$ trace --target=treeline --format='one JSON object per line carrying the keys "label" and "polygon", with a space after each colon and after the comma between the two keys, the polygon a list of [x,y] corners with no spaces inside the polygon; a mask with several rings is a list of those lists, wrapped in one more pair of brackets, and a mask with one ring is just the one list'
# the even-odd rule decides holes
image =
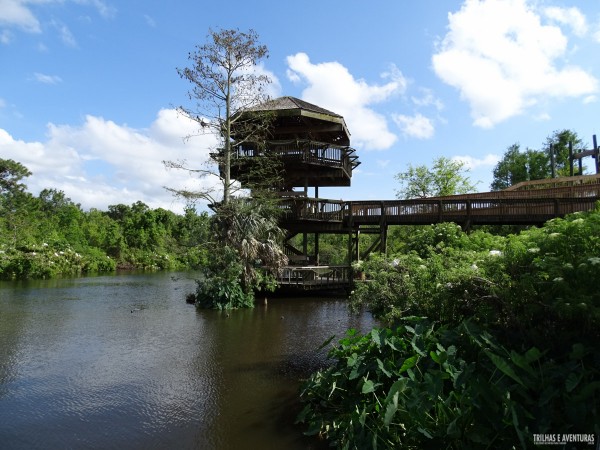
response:
{"label": "treeline", "polygon": [[26,167],[16,161],[0,159],[0,279],[38,278],[112,271],[119,269],[140,269],[151,270],[196,268],[206,263],[207,255],[202,245],[209,237],[207,213],[198,214],[192,207],[186,209],[182,216],[161,208],[152,209],[142,202],[137,202],[131,205],[118,204],[109,206],[107,212],[94,209],[85,211],[62,192],[55,189],[44,189],[37,197],[28,192],[23,180],[31,174]]}

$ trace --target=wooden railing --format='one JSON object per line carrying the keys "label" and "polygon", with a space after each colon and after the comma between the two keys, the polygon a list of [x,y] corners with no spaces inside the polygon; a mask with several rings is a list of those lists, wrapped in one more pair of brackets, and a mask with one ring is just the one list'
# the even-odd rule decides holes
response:
{"label": "wooden railing", "polygon": [[596,174],[594,175],[585,175],[569,177],[564,177],[548,179],[526,181],[518,183],[504,190],[504,192],[513,192],[547,189],[584,185],[600,185],[600,175]]}
{"label": "wooden railing", "polygon": [[320,221],[335,221],[342,222],[347,215],[346,210],[348,202],[324,199],[320,199],[301,197],[300,198],[286,199],[279,204],[284,211],[284,218],[292,220],[298,219]]}
{"label": "wooden railing", "polygon": [[542,190],[516,191],[505,191],[411,200],[343,201],[309,198],[286,199],[280,206],[285,210],[284,221],[316,221],[337,222],[345,226],[387,224],[424,224],[453,221],[459,223],[502,224],[535,224],[573,212],[593,209],[600,198],[600,184],[590,183]]}
{"label": "wooden railing", "polygon": [[542,223],[554,217],[562,216],[569,213],[593,209],[599,197],[580,197],[578,198],[509,198],[487,199],[435,199],[405,200],[370,202],[348,202],[347,213],[345,221],[349,226],[385,223],[389,225],[416,224],[426,224],[444,222],[491,224],[529,224]]}
{"label": "wooden railing", "polygon": [[[279,157],[284,161],[291,161],[295,162],[322,165],[330,167],[338,167],[342,169],[350,176],[352,171],[359,163],[354,148],[349,147],[311,141],[293,141],[272,141],[267,143],[268,150],[269,154]],[[234,150],[234,158],[239,158],[263,156],[265,152],[254,147],[240,146]]]}
{"label": "wooden railing", "polygon": [[288,266],[283,268],[277,277],[278,287],[290,287],[304,289],[327,289],[345,287],[351,282],[352,270],[350,266],[340,266]]}

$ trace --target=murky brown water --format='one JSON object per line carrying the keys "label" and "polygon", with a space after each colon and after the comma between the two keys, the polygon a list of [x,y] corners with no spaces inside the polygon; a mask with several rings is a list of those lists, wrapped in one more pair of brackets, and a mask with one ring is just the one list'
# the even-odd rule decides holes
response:
{"label": "murky brown water", "polygon": [[0,447],[4,449],[52,449],[56,448],[141,449],[158,448],[197,449],[300,449],[317,448],[293,423],[297,408],[298,379],[324,363],[324,353],[314,350],[333,333],[341,337],[347,328],[371,329],[373,322],[369,315],[355,316],[348,314],[345,300],[319,298],[305,299],[270,299],[268,305],[226,314],[218,311],[198,311],[184,302],[185,293],[194,290],[193,274],[160,273],[110,276],[60,280],[0,283]]}

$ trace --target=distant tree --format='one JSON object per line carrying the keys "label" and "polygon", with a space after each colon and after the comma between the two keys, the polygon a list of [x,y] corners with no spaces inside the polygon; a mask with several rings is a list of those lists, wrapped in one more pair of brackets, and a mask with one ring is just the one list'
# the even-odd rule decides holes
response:
{"label": "distant tree", "polygon": [[497,164],[493,171],[493,180],[491,186],[492,191],[503,190],[515,184],[529,179],[528,166],[529,168],[529,154],[525,152],[521,152],[519,144],[515,143],[508,148],[503,157]]}
{"label": "distant tree", "polygon": [[29,177],[31,173],[24,165],[11,159],[0,159],[0,240],[2,240],[2,234],[14,247],[20,242],[25,241],[30,235],[32,223],[28,218],[33,208],[27,208],[26,205],[32,203],[32,196],[26,190],[26,185],[21,181],[25,178]]}
{"label": "distant tree", "polygon": [[397,198],[403,199],[424,198],[468,193],[475,191],[475,186],[466,175],[468,171],[463,162],[454,160],[444,157],[434,159],[432,169],[424,165],[415,167],[409,164],[407,171],[399,173],[395,176],[396,180],[400,182],[401,188],[396,191]]}
{"label": "distant tree", "polygon": [[[234,147],[248,141],[255,142],[263,140],[269,121],[269,115],[257,112],[250,117],[243,113],[268,100],[266,89],[271,80],[267,75],[259,73],[256,69],[261,60],[268,57],[267,47],[258,43],[258,34],[253,30],[244,33],[236,29],[209,31],[206,44],[196,47],[196,51],[189,53],[190,67],[177,70],[180,77],[192,83],[193,87],[188,93],[188,97],[195,103],[191,106],[182,106],[177,109],[185,116],[198,123],[200,134],[211,133],[220,138],[220,146],[211,155],[215,167],[205,169],[188,168],[185,161],[164,161],[167,167],[187,170],[195,173],[201,177],[214,176],[218,177],[222,186],[222,201],[224,205],[230,201],[236,185],[231,176],[232,153]],[[217,200],[217,194],[211,189],[200,191],[179,190],[167,188],[177,195],[188,199],[201,198],[215,204]]]}
{"label": "distant tree", "polygon": [[30,177],[32,173],[22,164],[11,159],[0,159],[0,196],[12,195],[25,190],[26,186],[25,184],[21,182],[24,178]]}
{"label": "distant tree", "polygon": [[491,189],[495,191],[505,189],[520,182],[550,178],[552,176],[551,149],[554,153],[556,176],[568,176],[570,172],[569,149],[569,142],[571,142],[575,152],[583,150],[583,145],[582,141],[575,132],[568,130],[554,131],[551,136],[547,137],[542,150],[528,149],[522,152],[518,143],[509,147],[502,158],[494,168]]}
{"label": "distant tree", "polygon": [[[555,156],[556,176],[570,176],[569,146],[571,142],[574,152],[586,150],[583,142],[576,132],[565,129],[558,131],[554,131],[551,136],[547,137],[542,150],[550,159],[550,149],[553,149]],[[577,166],[575,169],[575,175],[577,175]],[[551,177],[551,173],[544,177]],[[535,180],[539,178],[531,178]]]}

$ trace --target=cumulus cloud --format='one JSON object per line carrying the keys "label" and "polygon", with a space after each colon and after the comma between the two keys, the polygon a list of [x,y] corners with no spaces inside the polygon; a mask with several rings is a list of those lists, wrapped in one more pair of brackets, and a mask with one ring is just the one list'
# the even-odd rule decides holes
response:
{"label": "cumulus cloud", "polygon": [[551,7],[544,8],[544,14],[550,19],[558,23],[570,26],[574,34],[581,37],[586,35],[588,30],[587,20],[578,8],[573,7],[569,8]]}
{"label": "cumulus cloud", "polygon": [[187,140],[183,137],[197,133],[197,124],[185,118],[172,109],[165,109],[160,111],[148,129],[137,129],[95,116],[87,116],[84,123],[78,126],[48,124],[47,139],[43,142],[27,142],[13,138],[7,131],[0,129],[0,153],[4,158],[19,161],[34,174],[25,181],[31,192],[36,193],[45,188],[54,188],[64,191],[66,195],[86,209],[90,208],[107,209],[108,205],[121,203],[130,204],[139,200],[153,208],[160,207],[181,212],[183,205],[175,200],[162,186],[167,186],[177,189],[201,189],[214,185],[215,181],[210,179],[198,179],[182,171],[166,170],[162,163],[163,160],[186,161],[189,167],[201,169],[205,168],[209,158],[208,154],[216,145],[216,138],[211,135],[200,135]]}
{"label": "cumulus cloud", "polygon": [[[489,128],[512,117],[523,113],[541,100],[546,98],[587,97],[598,92],[598,79],[578,66],[561,65],[562,58],[567,54],[568,39],[557,25],[542,24],[542,16],[531,7],[527,0],[466,0],[458,12],[449,14],[448,31],[432,58],[434,71],[444,82],[458,89],[462,98],[470,104],[471,114],[475,125],[484,128]],[[554,22],[571,24],[581,19],[575,10],[550,10],[547,14],[554,15]]]}
{"label": "cumulus cloud", "polygon": [[481,158],[475,158],[471,156],[465,155],[459,156],[455,156],[450,159],[460,162],[464,164],[464,167],[471,170],[476,169],[490,167],[495,166],[500,160],[500,156],[493,154],[488,154]]}
{"label": "cumulus cloud", "polygon": [[0,0],[0,25],[9,26],[14,26],[20,28],[26,32],[37,33],[41,32],[40,24],[38,20],[27,6],[27,2],[23,0]]}
{"label": "cumulus cloud", "polygon": [[352,145],[361,148],[375,150],[382,150],[391,147],[397,139],[396,135],[389,130],[386,117],[376,112],[371,106],[388,100],[395,95],[404,93],[408,82],[396,67],[392,67],[382,75],[385,84],[370,84],[361,79],[355,79],[348,69],[338,62],[328,62],[313,64],[305,53],[298,53],[287,57],[288,70],[287,75],[291,81],[299,84],[303,83],[307,85],[302,92],[302,98],[307,101],[330,110],[344,117],[352,134]]}
{"label": "cumulus cloud", "polygon": [[419,113],[418,113],[413,116],[411,116],[396,114],[392,116],[395,123],[401,128],[403,135],[420,139],[428,139],[434,136],[434,127],[431,120]]}

